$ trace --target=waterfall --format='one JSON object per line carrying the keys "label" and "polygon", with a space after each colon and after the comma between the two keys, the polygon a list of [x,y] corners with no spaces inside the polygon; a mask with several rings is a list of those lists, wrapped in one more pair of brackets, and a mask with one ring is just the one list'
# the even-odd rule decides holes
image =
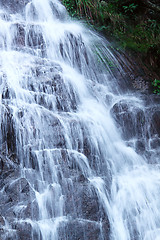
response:
{"label": "waterfall", "polygon": [[159,98],[137,93],[125,88],[129,81],[125,79],[122,67],[108,46],[108,42],[93,32],[85,28],[81,24],[71,20],[68,16],[64,7],[58,0],[0,0],[0,118],[1,122],[0,143],[0,240],[7,240],[11,239],[20,240],[160,240],[160,167],[159,163],[160,145],[160,134],[159,129],[160,111],[158,103]]}

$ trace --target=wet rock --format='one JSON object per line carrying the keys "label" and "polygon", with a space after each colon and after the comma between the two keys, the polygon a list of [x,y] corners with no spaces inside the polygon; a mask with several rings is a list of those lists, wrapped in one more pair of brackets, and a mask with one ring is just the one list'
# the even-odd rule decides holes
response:
{"label": "wet rock", "polygon": [[58,158],[58,162],[59,164],[58,168],[61,176],[62,174],[64,178],[69,178],[73,179],[77,177],[82,174],[82,172],[76,160],[76,159],[73,154],[70,153],[66,150],[64,149],[60,151],[55,151],[55,158]]}
{"label": "wet rock", "polygon": [[[8,201],[6,201],[6,205],[8,205],[3,207],[5,208],[6,206],[6,209],[9,205],[14,206],[18,203],[23,202],[24,205],[32,195],[33,198],[34,194],[34,193],[29,184],[25,178],[21,178],[17,180],[15,179],[11,181],[7,184],[5,184],[4,190],[4,194],[6,194]],[[6,210],[9,211],[9,209]],[[3,210],[4,212],[4,209]],[[16,212],[15,213],[16,215]]]}
{"label": "wet rock", "polygon": [[6,100],[4,99],[8,100],[6,99],[11,99],[15,98],[15,94],[13,90],[7,86],[3,89],[2,96],[2,100]]}
{"label": "wet rock", "polygon": [[14,230],[10,229],[7,229],[3,228],[5,229],[0,229],[0,234],[1,240],[11,240],[16,239],[17,240],[16,232]]}
{"label": "wet rock", "polygon": [[156,149],[160,148],[160,138],[156,137],[158,138],[154,138],[150,140],[150,145],[152,149]]}
{"label": "wet rock", "polygon": [[21,218],[19,219],[34,218],[35,220],[35,215],[38,216],[38,212],[36,206],[38,205],[34,204],[34,201],[30,204],[30,199],[34,199],[35,197],[34,191],[31,188],[27,180],[23,178],[18,178],[20,175],[19,171],[15,170],[17,169],[12,169],[12,172],[11,170],[6,172],[6,175],[3,171],[3,173],[0,180],[2,180],[0,186],[1,190],[0,195],[0,215],[4,217],[5,217],[9,224],[10,224],[14,221],[15,217],[16,219]]}
{"label": "wet rock", "polygon": [[[0,188],[2,188],[11,181],[15,179],[15,175],[17,178],[19,175],[19,162],[16,155],[17,154],[11,153],[6,152],[6,143],[5,143],[1,145],[0,158]],[[0,201],[1,203],[1,198]]]}
{"label": "wet rock", "polygon": [[44,134],[44,138],[49,144],[51,148],[55,147],[60,148],[64,148],[65,146],[65,140],[63,131],[63,127],[58,118],[52,116],[54,115],[49,115],[47,116],[44,115],[42,119],[43,128],[45,129],[47,125],[48,127],[48,131],[45,131]]}
{"label": "wet rock", "polygon": [[[27,128],[22,127],[26,124],[27,124],[28,128],[30,128],[30,137],[28,141],[27,137],[24,140],[29,147],[29,142],[32,146],[32,150],[36,150],[39,146],[39,140],[40,138],[40,143],[42,148],[52,149],[55,148],[65,148],[65,143],[66,145],[64,134],[64,130],[62,125],[59,119],[51,112],[43,108],[39,108],[39,114],[34,116],[34,112],[29,112],[26,108],[23,118],[21,119],[22,131],[20,132],[21,136],[28,136]],[[25,163],[26,165],[30,160],[30,164],[32,161],[35,166],[32,168],[37,168],[38,166],[39,165],[35,162],[34,164],[34,160],[32,156],[33,152],[30,156],[30,150],[29,148],[27,152],[24,152],[23,150],[22,148],[22,154],[24,154],[25,159],[27,156],[28,162],[26,160]],[[40,123],[41,125],[41,132],[38,127]]]}
{"label": "wet rock", "polygon": [[78,104],[77,104],[79,100],[78,97],[75,92],[71,85],[68,83],[69,84],[65,84],[63,79],[62,78],[59,74],[56,74],[54,77],[52,84],[53,84],[55,94],[56,98],[56,106],[59,111],[63,111],[67,112],[71,110],[76,111],[77,109]]}
{"label": "wet rock", "polygon": [[0,228],[5,225],[5,223],[4,219],[0,214]]}
{"label": "wet rock", "polygon": [[30,2],[30,5],[28,10],[26,14],[27,16],[28,18],[29,16],[30,21],[37,21],[38,19],[38,14],[35,6],[33,2]]}
{"label": "wet rock", "polygon": [[28,203],[27,206],[22,209],[19,214],[18,218],[22,219],[26,219],[26,218],[34,220],[39,220],[39,209],[38,204],[36,200],[32,200],[34,201]]}
{"label": "wet rock", "polygon": [[46,54],[46,46],[44,37],[42,33],[43,32],[41,26],[37,25],[31,25],[27,27],[29,28],[27,29],[26,30],[26,46],[28,46],[32,48],[41,50],[41,55],[43,58]]}
{"label": "wet rock", "polygon": [[142,91],[145,91],[149,89],[149,83],[146,81],[145,81],[143,77],[138,77],[140,76],[137,77],[133,79],[132,80],[133,87]]}
{"label": "wet rock", "polygon": [[138,140],[137,142],[136,140],[136,147],[135,145],[136,151],[137,153],[141,154],[145,152],[145,142],[143,141]]}
{"label": "wet rock", "polygon": [[30,0],[1,0],[1,3],[2,7],[6,8],[8,10],[13,13],[18,12],[22,12],[22,11],[26,5],[29,1]]}
{"label": "wet rock", "polygon": [[9,172],[11,172],[18,166],[14,166],[17,164],[17,160],[16,158],[12,159],[11,157],[10,160],[8,156],[1,155],[0,153],[0,170],[1,176],[5,175],[5,177],[11,173]]}
{"label": "wet rock", "polygon": [[12,229],[16,231],[16,238],[17,236],[16,240],[30,240],[34,239],[32,237],[32,227],[30,223],[25,222],[19,223],[20,222],[16,222],[12,224]]}
{"label": "wet rock", "polygon": [[14,37],[15,36],[14,40],[13,38],[13,43],[12,43],[14,48],[23,46],[24,48],[25,44],[25,25],[17,23],[15,25],[14,23],[11,27],[11,32],[14,32],[12,33]]}
{"label": "wet rock", "polygon": [[1,12],[0,14],[0,18],[5,21],[10,21],[10,17],[11,18],[9,14],[4,12]]}
{"label": "wet rock", "polygon": [[37,171],[39,171],[39,167],[38,158],[36,154],[31,150],[31,148],[28,149],[29,156],[28,157],[29,161],[28,166],[29,167],[36,170]]}
{"label": "wet rock", "polygon": [[0,205],[2,206],[3,203],[3,209],[0,210],[4,213],[2,214],[5,215],[7,214],[7,218],[11,212],[11,215],[17,214],[12,211],[14,210],[10,208],[17,205],[16,204],[22,201],[25,205],[25,201],[26,203],[32,194],[33,197],[34,193],[33,190],[30,188],[28,182],[24,179],[23,178],[18,180],[14,179],[11,180],[9,174],[8,181],[9,181],[7,185],[7,179],[5,180],[6,184],[5,183],[3,194],[3,198],[1,198]]}
{"label": "wet rock", "polygon": [[6,142],[6,146],[8,150],[8,152],[12,152],[12,153],[16,152],[16,136],[14,124],[13,118],[12,114],[11,114],[9,109],[6,109],[6,111],[4,113],[3,119],[1,123],[2,137],[2,141],[3,143]]}
{"label": "wet rock", "polygon": [[50,2],[50,6],[52,10],[54,16],[59,19],[62,20],[64,20],[66,16],[66,11],[65,7],[57,2]]}
{"label": "wet rock", "polygon": [[160,67],[160,54],[159,52],[160,44],[153,44],[148,50],[147,55],[147,59],[150,65],[155,69]]}
{"label": "wet rock", "polygon": [[151,136],[158,135],[159,138],[160,136],[160,111],[159,110],[157,111],[152,115],[151,120],[150,132]]}
{"label": "wet rock", "polygon": [[3,186],[7,184],[11,181],[15,179],[14,172],[17,176],[16,177],[20,176],[19,175],[19,169],[18,169],[11,164],[7,162],[9,161],[3,160],[3,168],[1,170],[0,181],[1,179],[0,186],[2,189],[3,187]]}
{"label": "wet rock", "polygon": [[160,101],[160,95],[152,94],[153,95],[145,94],[144,94],[139,97],[143,100],[143,101],[145,104],[145,106],[150,106],[157,105],[158,108]]}
{"label": "wet rock", "polygon": [[[100,226],[99,224],[95,222],[83,221],[76,220],[72,220],[65,224],[65,226],[60,227],[59,231],[59,235],[58,240],[71,240],[69,239],[76,240],[97,240],[102,239]],[[104,239],[108,240],[108,236],[104,236],[107,237]]]}
{"label": "wet rock", "polygon": [[44,240],[43,239],[42,234],[40,230],[40,229],[37,228],[39,227],[33,229],[32,239]]}
{"label": "wet rock", "polygon": [[109,94],[107,94],[105,98],[105,102],[108,107],[109,104],[110,106],[113,100],[113,96]]}
{"label": "wet rock", "polygon": [[87,178],[82,174],[77,177],[77,181],[83,183],[87,181]]}
{"label": "wet rock", "polygon": [[122,135],[125,140],[129,140],[132,138],[136,137],[140,138],[143,137],[143,134],[145,130],[145,116],[144,112],[140,109],[134,106],[132,106],[132,104],[126,102],[120,101],[113,106],[111,110],[111,113],[117,125],[121,130]]}
{"label": "wet rock", "polygon": [[68,183],[64,183],[64,189],[62,185],[62,190],[64,191],[65,205],[65,211],[66,215],[72,216],[73,218],[75,217],[82,218],[87,220],[96,221],[100,221],[100,219],[105,219],[108,223],[108,219],[103,209],[103,208],[99,202],[97,195],[94,189],[87,181],[81,182],[75,182],[75,178],[74,181],[69,181],[68,179]]}
{"label": "wet rock", "polygon": [[94,190],[92,189],[87,188],[83,187],[83,192],[81,198],[82,214],[84,218],[94,221],[97,221],[101,219],[102,218],[101,214],[103,213],[102,209],[100,209],[98,198]]}
{"label": "wet rock", "polygon": [[116,103],[111,110],[111,113],[113,117],[116,121],[117,125],[120,125],[118,126],[122,128],[121,129],[123,136],[127,141],[135,135],[134,118],[133,113],[129,111],[129,107],[127,103],[119,102],[120,103]]}
{"label": "wet rock", "polygon": [[147,135],[146,128],[146,120],[145,113],[142,109],[138,109],[137,107],[135,114],[135,125],[136,137],[138,138],[142,138]]}
{"label": "wet rock", "polygon": [[[84,60],[83,65],[85,61],[86,66],[87,65],[89,64],[89,59],[86,48],[82,39],[81,35],[76,36],[69,32],[66,32],[66,37],[65,35],[64,41],[59,44],[59,49],[62,56],[66,61],[72,62],[73,66],[77,67],[81,72],[83,67],[81,61],[82,57],[80,56],[84,56]],[[70,51],[65,51],[68,49]],[[68,52],[71,51],[73,52]]]}
{"label": "wet rock", "polygon": [[[65,112],[76,111],[78,106],[79,98],[75,90],[71,84],[63,79],[62,76],[61,71],[62,73],[62,69],[58,64],[45,62],[43,63],[35,66],[32,70],[32,74],[30,77],[30,81],[28,81],[28,89],[35,92],[34,96],[36,103],[50,110],[56,109],[59,111]],[[33,76],[34,78],[34,84],[33,81]]]}

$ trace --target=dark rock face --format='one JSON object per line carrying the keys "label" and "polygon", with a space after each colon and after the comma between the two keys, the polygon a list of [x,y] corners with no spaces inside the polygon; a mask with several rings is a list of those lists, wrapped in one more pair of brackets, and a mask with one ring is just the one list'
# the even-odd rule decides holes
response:
{"label": "dark rock face", "polygon": [[21,200],[24,204],[25,202],[29,196],[29,194],[35,195],[34,194],[33,190],[32,192],[29,185],[29,184],[25,178],[21,178],[19,179],[14,181],[10,184],[5,186],[4,190],[7,195],[9,196],[10,200],[10,201],[15,202],[21,202]]}
{"label": "dark rock face", "polygon": [[73,220],[71,221],[61,228],[59,230],[59,236],[58,240],[64,240],[62,239],[71,240],[69,239],[76,240],[97,240],[101,239],[101,230],[100,225],[94,222],[81,221]]}
{"label": "dark rock face", "polygon": [[[3,173],[1,177],[1,192],[0,207],[1,205],[0,213],[4,218],[10,222],[14,221],[15,218],[24,218],[23,213],[21,206],[23,206],[27,205],[30,198],[31,196],[33,199],[34,195],[33,191],[30,187],[29,184],[26,179],[20,178],[17,180],[18,177],[20,177],[20,172],[14,167],[13,169]],[[2,188],[3,186],[3,190],[2,192]]]}
{"label": "dark rock face", "polygon": [[159,52],[160,44],[155,45],[157,44],[154,45],[152,46],[148,49],[147,55],[147,59],[150,65],[155,69],[158,68],[156,69],[160,68],[160,54]]}
{"label": "dark rock face", "polygon": [[30,240],[34,239],[31,237],[33,236],[32,233],[32,228],[31,224],[27,223],[23,223],[19,224],[20,223],[15,223],[14,225],[14,222],[12,227],[13,229],[16,233],[16,240],[20,240],[25,239]]}
{"label": "dark rock face", "polygon": [[137,140],[135,148],[138,153],[141,154],[145,152],[145,144],[144,140]]}
{"label": "dark rock face", "polygon": [[[79,182],[74,179],[71,185],[66,186],[67,188],[67,192],[65,193],[66,197],[66,209],[65,211],[67,215],[79,218],[94,221],[100,221],[101,218],[105,216],[105,213],[101,210],[103,210],[102,207],[100,207],[98,203],[98,199],[96,194],[93,188],[89,187],[91,186],[85,182]],[[72,209],[75,209],[74,213],[73,211],[72,213]],[[76,215],[74,216],[74,214],[78,214]]]}
{"label": "dark rock face", "polygon": [[68,88],[65,86],[64,81],[60,75],[56,74],[54,77],[52,84],[54,93],[55,93],[56,98],[57,102],[56,101],[56,106],[59,111],[63,111],[66,112],[70,110],[71,108],[74,112],[77,108],[77,104],[76,104],[79,99],[78,98],[74,93],[73,89],[68,84]]}
{"label": "dark rock face", "polygon": [[[83,65],[82,67],[81,56],[84,56],[84,61],[85,59],[86,67],[89,63],[89,56],[88,56],[86,48],[82,40],[81,36],[75,37],[72,33],[66,32],[66,35],[64,41],[60,43],[59,48],[61,54],[64,59],[64,60],[68,61],[68,60],[72,62],[73,66],[77,67],[81,72]],[[71,49],[72,52],[71,53],[67,50]]]}
{"label": "dark rock face", "polygon": [[[59,182],[62,188],[62,193],[64,197],[64,215],[69,218],[69,222],[61,225],[59,232],[59,239],[78,239],[79,236],[81,240],[92,239],[100,239],[102,238],[101,234],[107,238],[105,239],[109,239],[110,227],[109,221],[107,215],[99,201],[96,191],[90,183],[80,167],[80,156],[75,155],[80,153],[69,154],[67,150],[61,150],[61,151],[57,149],[57,151],[54,151],[53,157],[54,161],[58,161],[59,164],[57,169]],[[77,223],[80,229],[73,225]],[[49,179],[49,173],[47,170],[48,176]]]}
{"label": "dark rock face", "polygon": [[24,47],[25,45],[25,26],[22,24],[16,23],[17,24],[13,24],[11,27],[11,32],[13,32],[13,34],[15,37],[13,40],[13,48],[20,47]]}
{"label": "dark rock face", "polygon": [[145,123],[145,116],[144,112],[140,109],[132,105],[129,104],[131,103],[123,102],[122,101],[117,103],[116,103],[111,110],[111,113],[117,124],[120,128],[122,132],[122,135],[125,140],[128,140],[135,137],[141,138],[143,135]]}
{"label": "dark rock face", "polygon": [[[22,88],[31,91],[34,97],[38,113],[36,118],[33,116],[37,113],[24,107],[17,110],[16,117],[13,113],[12,109],[7,106],[8,102],[15,98],[15,95],[9,87],[4,88],[2,98],[4,110],[2,111],[3,121],[1,126],[2,132],[2,143],[4,150],[0,159],[0,170],[1,174],[0,193],[0,220],[3,224],[5,219],[10,223],[11,229],[10,233],[3,233],[3,240],[7,240],[14,237],[17,240],[43,239],[39,229],[32,226],[25,220],[28,219],[35,221],[41,220],[41,215],[34,191],[43,191],[40,183],[42,179],[38,177],[42,174],[41,170],[43,169],[43,181],[47,183],[52,182],[52,166],[48,165],[49,158],[45,149],[53,149],[50,153],[50,157],[54,164],[56,164],[58,182],[60,185],[64,199],[64,213],[70,220],[59,229],[59,239],[67,240],[79,238],[83,240],[96,239],[102,239],[102,235],[109,239],[110,226],[107,215],[99,201],[96,191],[87,179],[86,173],[82,171],[83,157],[92,161],[91,165],[96,171],[96,150],[92,145],[85,125],[77,119],[73,119],[65,112],[76,112],[79,101],[79,97],[75,95],[72,85],[67,85],[62,77],[62,69],[58,64],[49,62],[44,59],[37,58],[34,67],[29,70],[27,82],[22,80]],[[63,125],[59,118],[55,115],[53,109],[56,109],[60,116],[66,116],[66,121],[68,121],[69,133],[72,140],[72,147],[73,151],[67,150],[67,145],[65,137],[65,130]],[[47,202],[48,217],[55,218],[55,212],[49,203]],[[49,190],[52,197],[52,202],[56,201],[56,195],[54,187],[50,185]],[[21,167],[27,168],[28,173],[27,177],[21,177]],[[40,147],[36,141],[40,139],[45,140]],[[55,102],[55,106],[49,105],[49,98]],[[39,151],[37,155],[34,150]],[[5,229],[2,224],[2,231]],[[22,28],[16,25],[16,28]],[[77,224],[76,230],[74,224]],[[40,159],[44,160],[40,163]],[[21,33],[23,37],[23,30]]]}
{"label": "dark rock face", "polygon": [[[17,223],[18,219],[25,219],[27,218],[34,219],[35,214],[37,216],[38,212],[35,204],[31,204],[30,199],[34,199],[35,197],[34,193],[30,186],[28,182],[25,178],[21,178],[20,173],[20,166],[16,162],[15,158],[11,155],[7,155],[3,150],[0,155],[0,236],[2,240],[4,239],[6,240],[13,239],[13,236],[17,240],[21,240],[26,239],[30,240],[34,238],[32,238],[32,232],[31,225],[26,223]],[[5,220],[10,224],[10,231],[5,229]]]}
{"label": "dark rock face", "polygon": [[[2,139],[2,143],[6,143],[6,147],[8,151],[8,152],[15,153],[16,151],[16,137],[14,124],[13,117],[9,109],[5,109],[4,111],[3,120],[1,123]],[[4,147],[4,144],[3,145]]]}
{"label": "dark rock face", "polygon": [[10,15],[7,13],[2,13],[4,12],[0,13],[0,18],[5,21],[9,21],[10,19]]}
{"label": "dark rock face", "polygon": [[[143,101],[144,99],[145,106],[142,111],[139,107],[133,106],[131,102],[125,102],[121,101],[117,103],[112,107],[111,112],[112,115],[117,125],[121,132],[122,136],[125,141],[129,141],[128,144],[135,148],[136,152],[139,154],[147,154],[147,158],[149,159],[149,152],[151,151],[155,151],[156,149],[157,153],[158,153],[160,145],[160,116],[159,103],[160,99],[159,96],[146,96],[148,97],[143,96]],[[129,142],[133,140],[133,143]],[[148,161],[152,161],[151,159]]]}
{"label": "dark rock face", "polygon": [[157,110],[152,116],[151,119],[151,125],[150,129],[151,135],[152,136],[157,134],[160,139],[160,111]]}
{"label": "dark rock face", "polygon": [[25,24],[17,23],[15,23],[11,25],[10,30],[12,34],[13,38],[12,45],[13,49],[18,49],[26,47],[31,49],[40,50],[41,52],[41,57],[45,57],[46,55],[46,46],[45,41],[43,36],[41,27],[38,25],[29,25],[28,23],[27,27]]}
{"label": "dark rock face", "polygon": [[28,46],[35,49],[40,49],[42,54],[42,58],[43,57],[46,55],[45,52],[46,47],[44,38],[43,36],[41,27],[38,25],[33,25],[29,26],[29,27],[26,32],[26,46]]}
{"label": "dark rock face", "polygon": [[151,148],[156,150],[156,149],[160,148],[160,138],[157,137],[153,138],[150,142],[150,144]]}

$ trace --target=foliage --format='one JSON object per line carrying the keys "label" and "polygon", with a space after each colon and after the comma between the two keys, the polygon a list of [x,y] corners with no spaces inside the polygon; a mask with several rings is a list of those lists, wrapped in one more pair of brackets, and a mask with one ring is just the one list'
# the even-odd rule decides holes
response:
{"label": "foliage", "polygon": [[106,1],[94,0],[63,0],[63,2],[69,12],[71,16],[77,16],[81,18],[86,18],[87,22],[93,25],[100,31],[101,31],[105,34],[111,34],[117,37],[120,41],[123,47],[131,48],[136,51],[146,53],[150,47],[154,44],[158,44],[160,37],[160,23],[155,19],[144,17],[143,8],[139,4],[140,1],[134,0],[110,0]]}
{"label": "foliage", "polygon": [[132,3],[132,4],[127,5],[129,6],[123,6],[123,8],[125,12],[125,13],[129,13],[127,12],[131,13],[135,12],[133,11],[139,6],[137,4]]}
{"label": "foliage", "polygon": [[[154,11],[155,5],[152,4],[151,9],[147,8],[147,3],[152,1],[144,0],[146,1],[138,0],[62,0],[67,9],[72,17],[77,17],[85,19],[90,24],[107,36],[112,36],[117,39],[120,44],[124,48],[130,49],[141,54],[145,60],[148,56],[148,62],[151,66],[155,68],[160,69],[160,51],[160,16],[158,12]],[[159,94],[160,90],[160,84],[158,79],[153,82],[154,92]],[[150,59],[154,60],[154,63],[150,63]],[[152,58],[149,57],[152,56]]]}
{"label": "foliage", "polygon": [[63,0],[63,4],[65,5],[67,10],[73,18],[75,16],[77,15],[76,6],[76,1],[74,0]]}
{"label": "foliage", "polygon": [[152,82],[153,88],[154,86],[154,91],[152,91],[156,94],[160,95],[160,80],[156,79]]}

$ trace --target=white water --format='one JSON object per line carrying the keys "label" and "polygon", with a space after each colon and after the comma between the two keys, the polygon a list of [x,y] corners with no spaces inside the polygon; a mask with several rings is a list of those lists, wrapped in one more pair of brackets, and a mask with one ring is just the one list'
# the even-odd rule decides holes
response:
{"label": "white water", "polygon": [[[7,112],[11,114],[15,130],[16,151],[20,161],[21,171],[21,176],[27,180],[34,196],[30,196],[32,204],[37,203],[36,217],[29,217],[22,214],[17,218],[19,212],[27,207],[27,203],[22,201],[16,204],[14,223],[20,224],[25,222],[32,225],[32,240],[78,239],[77,235],[69,235],[65,227],[73,221],[80,224],[82,234],[80,239],[89,240],[85,226],[89,223],[102,229],[94,239],[105,240],[160,240],[160,179],[158,158],[154,152],[155,164],[150,165],[148,159],[139,155],[121,139],[121,132],[116,127],[110,113],[112,106],[121,100],[129,102],[140,109],[144,110],[144,102],[129,93],[123,95],[117,94],[116,80],[111,72],[105,71],[92,52],[96,45],[101,46],[103,40],[76,23],[70,21],[63,6],[56,0],[33,0],[27,4],[23,11],[16,14],[8,13],[5,9],[1,8],[0,31],[1,111],[1,122],[5,124]],[[101,212],[98,220],[88,218],[82,213],[81,206],[75,204],[76,199],[74,195],[78,188],[82,188],[81,184],[74,184],[79,174],[84,176],[88,191],[94,192],[98,198],[98,205],[104,215],[102,220]],[[14,236],[14,231],[10,222],[6,218],[6,232],[2,239],[7,239]],[[110,232],[106,234],[104,228],[100,228],[108,217],[110,225]],[[105,53],[115,64],[119,64],[110,51],[106,48]],[[8,19],[3,18],[5,11]],[[63,169],[73,165],[70,169]],[[107,96],[110,101],[105,101]],[[18,239],[18,231],[15,235]],[[80,198],[79,203],[83,204]]]}

